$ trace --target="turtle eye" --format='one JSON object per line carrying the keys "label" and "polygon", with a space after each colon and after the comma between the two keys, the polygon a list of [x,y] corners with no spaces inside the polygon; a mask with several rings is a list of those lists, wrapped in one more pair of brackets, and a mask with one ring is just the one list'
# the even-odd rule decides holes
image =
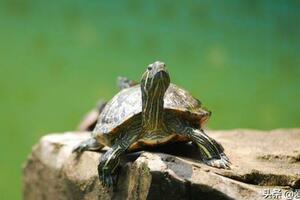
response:
{"label": "turtle eye", "polygon": [[150,65],[147,69],[149,70],[147,71],[151,71],[152,69],[152,67]]}

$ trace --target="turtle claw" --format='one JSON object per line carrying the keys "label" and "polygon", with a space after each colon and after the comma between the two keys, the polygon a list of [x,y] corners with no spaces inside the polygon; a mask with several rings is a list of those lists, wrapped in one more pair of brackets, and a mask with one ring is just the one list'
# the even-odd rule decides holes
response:
{"label": "turtle claw", "polygon": [[232,164],[229,159],[225,154],[226,153],[221,153],[220,155],[222,160],[223,158],[227,163]]}
{"label": "turtle claw", "polygon": [[112,176],[109,175],[105,177],[102,177],[101,184],[102,182],[103,186],[110,188],[113,186],[113,180]]}
{"label": "turtle claw", "polygon": [[222,153],[220,156],[222,157],[218,159],[214,158],[209,160],[204,160],[205,163],[210,166],[223,169],[230,169],[230,164],[231,164],[228,158],[225,154]]}

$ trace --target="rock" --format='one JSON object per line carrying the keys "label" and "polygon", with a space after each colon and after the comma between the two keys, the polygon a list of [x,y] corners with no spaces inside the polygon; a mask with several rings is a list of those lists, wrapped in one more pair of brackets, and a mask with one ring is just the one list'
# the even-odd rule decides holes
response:
{"label": "rock", "polygon": [[100,153],[96,152],[85,152],[79,157],[71,153],[72,148],[81,141],[89,137],[88,133],[73,133],[55,134],[44,136],[34,148],[23,169],[23,199],[126,199],[135,200],[142,199],[236,199],[240,200],[247,199],[265,199],[268,191],[280,191],[283,199],[286,192],[300,188],[300,129],[291,129],[289,130],[259,131],[249,130],[217,131],[208,131],[208,134],[221,143],[232,163],[232,170],[217,169],[202,164],[199,160],[197,149],[192,145],[175,144],[157,148],[155,152],[145,151],[128,154],[122,159],[117,186],[111,191],[103,188],[98,179],[97,170],[98,159],[105,150]]}

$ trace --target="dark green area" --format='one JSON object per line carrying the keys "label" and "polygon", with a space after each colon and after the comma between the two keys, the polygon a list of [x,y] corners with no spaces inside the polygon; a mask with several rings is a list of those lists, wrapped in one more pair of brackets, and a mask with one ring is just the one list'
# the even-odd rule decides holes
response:
{"label": "dark green area", "polygon": [[1,130],[0,163],[0,199],[21,199],[21,163],[24,162],[33,145],[41,136],[50,132],[60,132],[74,129],[82,116],[96,103],[99,98],[110,99],[117,91],[115,84],[117,75],[124,75],[138,81],[147,64],[159,60],[166,62],[173,82],[187,89],[214,112],[208,127],[215,129],[248,128],[265,129],[299,127],[300,117],[300,24],[300,1],[253,1],[163,1],[98,1],[94,0],[66,1],[49,1],[1,0],[0,5],[0,114]]}

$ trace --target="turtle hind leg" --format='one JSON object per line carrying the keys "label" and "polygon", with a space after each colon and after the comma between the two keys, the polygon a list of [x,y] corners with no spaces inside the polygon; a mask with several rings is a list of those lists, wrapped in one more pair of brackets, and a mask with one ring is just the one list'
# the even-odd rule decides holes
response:
{"label": "turtle hind leg", "polygon": [[100,150],[105,146],[101,144],[94,138],[90,138],[88,139],[84,141],[83,141],[74,147],[72,151],[73,153],[77,152],[75,153],[82,153],[84,151],[91,151]]}

